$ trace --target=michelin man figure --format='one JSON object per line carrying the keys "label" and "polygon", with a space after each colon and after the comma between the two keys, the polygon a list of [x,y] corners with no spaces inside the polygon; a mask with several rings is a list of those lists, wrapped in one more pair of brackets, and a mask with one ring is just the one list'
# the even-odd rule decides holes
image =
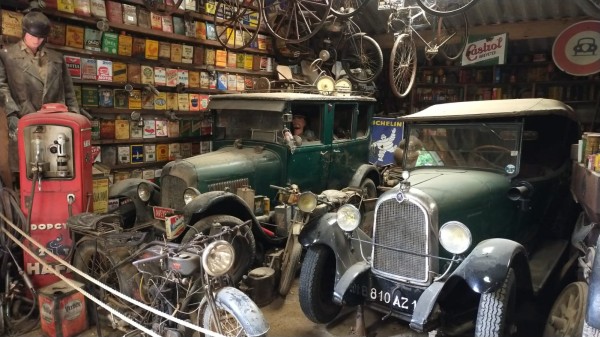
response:
{"label": "michelin man figure", "polygon": [[378,150],[378,161],[383,161],[384,157],[387,152],[393,153],[397,147],[397,145],[393,143],[396,137],[396,129],[392,129],[391,133],[389,137],[384,134],[381,135],[381,139],[373,143],[372,146]]}

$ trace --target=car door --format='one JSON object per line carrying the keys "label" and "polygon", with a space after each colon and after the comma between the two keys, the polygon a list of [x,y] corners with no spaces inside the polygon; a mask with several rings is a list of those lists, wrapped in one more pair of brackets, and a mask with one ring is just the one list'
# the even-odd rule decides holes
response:
{"label": "car door", "polygon": [[301,145],[290,149],[287,164],[287,183],[293,183],[298,185],[302,191],[310,190],[315,193],[319,193],[325,189],[327,185],[328,174],[331,161],[331,141],[325,130],[325,120],[328,112],[326,102],[312,102],[308,103],[291,103],[291,110],[292,114],[302,114],[307,119],[307,127],[314,133],[315,138],[309,141],[304,140]]}
{"label": "car door", "polygon": [[368,125],[370,117],[370,112],[367,106],[361,106],[356,103],[337,103],[333,105],[331,128],[332,150],[331,163],[329,167],[329,171],[328,188],[340,189],[348,186],[349,182],[355,173],[359,166],[368,162],[369,140]]}

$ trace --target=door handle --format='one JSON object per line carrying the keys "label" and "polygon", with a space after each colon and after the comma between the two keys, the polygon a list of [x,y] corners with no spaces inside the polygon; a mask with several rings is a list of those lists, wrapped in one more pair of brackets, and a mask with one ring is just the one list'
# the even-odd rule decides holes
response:
{"label": "door handle", "polygon": [[333,149],[333,152],[336,153],[341,153],[341,150],[337,149]]}
{"label": "door handle", "polygon": [[327,151],[322,151],[319,153],[323,156],[327,154],[329,152]]}

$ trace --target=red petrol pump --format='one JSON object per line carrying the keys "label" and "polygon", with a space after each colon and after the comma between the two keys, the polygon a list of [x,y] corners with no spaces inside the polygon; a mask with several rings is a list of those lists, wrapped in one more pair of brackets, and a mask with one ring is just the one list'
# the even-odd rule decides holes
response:
{"label": "red petrol pump", "polygon": [[[73,248],[72,240],[65,222],[70,215],[92,210],[92,187],[91,124],[87,118],[79,114],[69,112],[64,104],[51,103],[43,105],[41,110],[36,113],[28,114],[20,119],[18,125],[18,138],[20,181],[20,206],[28,221],[28,230],[31,237],[53,253],[63,258],[67,258]],[[24,253],[24,270],[30,275],[36,289],[60,280],[48,269],[50,268],[66,274],[67,268],[45,254],[33,245],[25,243],[51,267],[45,267],[28,254]]]}

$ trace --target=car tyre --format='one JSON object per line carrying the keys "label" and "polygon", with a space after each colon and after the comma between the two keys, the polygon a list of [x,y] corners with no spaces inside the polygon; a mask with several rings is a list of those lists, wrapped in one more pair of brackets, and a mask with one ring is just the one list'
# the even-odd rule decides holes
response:
{"label": "car tyre", "polygon": [[485,293],[481,295],[476,322],[475,337],[501,337],[514,335],[516,332],[516,326],[514,320],[514,315],[516,304],[516,292],[515,275],[514,270],[510,268],[503,283],[500,288],[490,293]]}
{"label": "car tyre", "polygon": [[368,198],[377,198],[377,189],[376,185],[373,180],[369,178],[365,178],[361,183],[360,188],[364,191],[366,192],[365,197]]}
{"label": "car tyre", "polygon": [[[240,232],[233,239],[227,239],[234,247],[236,258],[233,266],[229,273],[234,283],[237,284],[251,267],[254,262],[256,251],[256,243],[251,228],[247,226],[243,226]],[[192,239],[196,233],[200,233],[209,234],[212,224],[219,223],[223,226],[234,227],[243,223],[243,221],[235,217],[227,215],[213,215],[202,219],[196,222],[186,233],[182,239],[182,243],[186,243]]]}
{"label": "car tyre", "polygon": [[328,247],[321,245],[315,245],[308,248],[303,261],[300,276],[299,295],[300,305],[302,310],[307,318],[316,323],[326,323],[332,321],[339,313],[342,307],[332,301],[335,282],[336,268],[335,263],[335,255]]}

